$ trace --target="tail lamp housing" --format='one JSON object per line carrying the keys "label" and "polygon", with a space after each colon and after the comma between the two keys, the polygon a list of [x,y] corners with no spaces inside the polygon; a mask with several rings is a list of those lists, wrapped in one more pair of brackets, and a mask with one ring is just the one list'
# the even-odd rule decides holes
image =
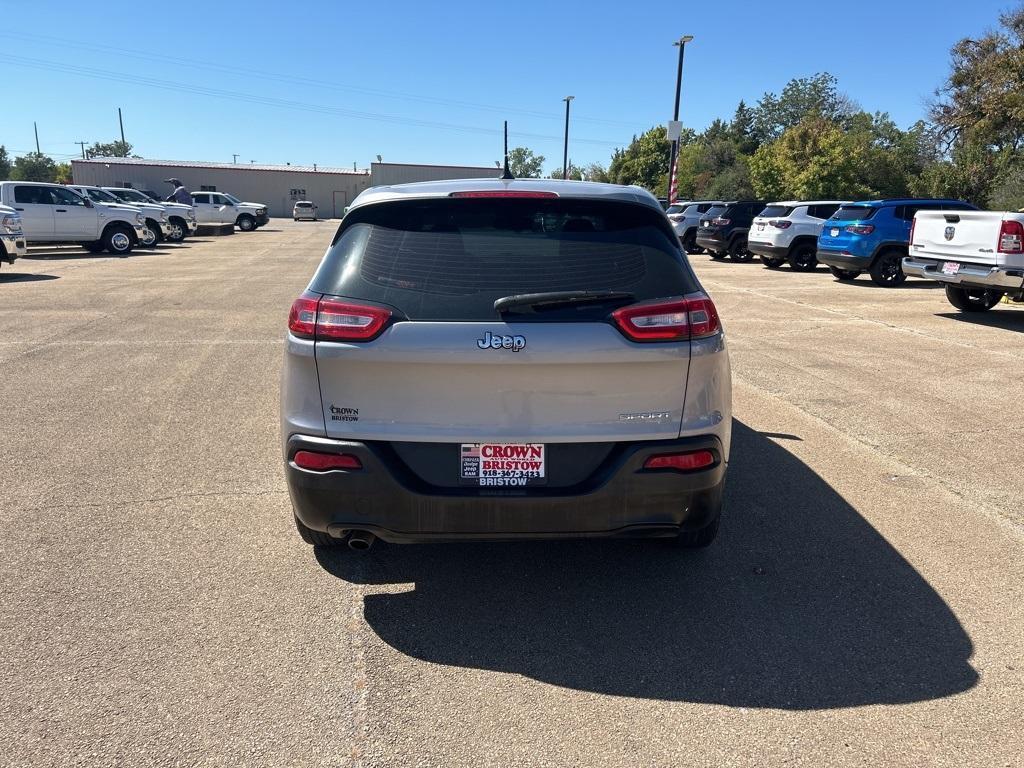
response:
{"label": "tail lamp housing", "polygon": [[362,463],[358,457],[350,454],[341,454],[327,453],[316,451],[300,450],[293,456],[292,461],[300,468],[312,471],[353,470],[362,470]]}
{"label": "tail lamp housing", "polygon": [[1024,253],[1024,225],[1017,221],[1013,220],[1003,220],[1001,227],[999,241],[998,252],[1009,254],[1017,254]]}
{"label": "tail lamp housing", "polygon": [[793,225],[791,221],[781,220],[774,220],[767,222],[772,226],[776,228],[784,230],[789,228]]}
{"label": "tail lamp housing", "polygon": [[307,291],[293,302],[289,315],[288,324],[289,330],[294,336],[321,341],[340,341],[363,342],[373,340],[381,333],[393,315],[389,309],[334,299]]}
{"label": "tail lamp housing", "polygon": [[873,233],[875,229],[874,225],[851,225],[846,227],[845,226],[845,231],[852,234],[861,235],[869,235]]}
{"label": "tail lamp housing", "polygon": [[721,324],[716,307],[710,298],[702,294],[694,297],[658,300],[634,304],[615,310],[611,316],[613,323],[627,339],[637,342],[671,342],[698,339],[713,336],[721,330]]}

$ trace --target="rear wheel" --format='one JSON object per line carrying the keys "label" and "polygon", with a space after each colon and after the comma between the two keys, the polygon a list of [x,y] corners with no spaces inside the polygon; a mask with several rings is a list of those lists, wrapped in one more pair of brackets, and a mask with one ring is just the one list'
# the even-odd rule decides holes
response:
{"label": "rear wheel", "polygon": [[237,218],[236,223],[241,231],[252,231],[256,229],[256,223],[254,218],[248,214],[242,214]]}
{"label": "rear wheel", "polygon": [[870,270],[871,279],[877,285],[884,287],[895,287],[905,282],[906,276],[902,268],[902,253],[894,250],[884,252],[877,257]]}
{"label": "rear wheel", "polygon": [[104,232],[102,239],[104,248],[110,253],[114,255],[124,256],[130,254],[134,246],[132,233],[126,226],[114,224],[108,227]]}
{"label": "rear wheel", "polygon": [[805,272],[813,271],[818,266],[818,261],[816,257],[816,247],[810,243],[800,243],[793,248],[789,256],[789,262],[792,269],[796,271]]}
{"label": "rear wheel", "polygon": [[700,246],[697,245],[695,232],[691,229],[684,237],[682,241],[683,248],[687,254],[692,255],[700,254],[703,250]]}
{"label": "rear wheel", "polygon": [[306,543],[314,546],[327,547],[339,547],[344,540],[335,538],[324,532],[314,530],[307,527],[295,516],[293,516],[297,530],[300,536]]}
{"label": "rear wheel", "polygon": [[734,240],[729,250],[729,256],[733,261],[746,263],[752,261],[754,256],[748,249],[748,242],[746,237],[739,237]]}
{"label": "rear wheel", "polygon": [[784,258],[780,258],[761,255],[760,259],[764,266],[770,269],[779,269],[785,262]]}
{"label": "rear wheel", "polygon": [[673,541],[674,545],[678,547],[690,549],[704,548],[710,545],[715,539],[719,530],[721,516],[720,512],[714,519],[702,528],[696,530],[679,532]]}
{"label": "rear wheel", "polygon": [[951,285],[946,285],[945,290],[947,300],[957,309],[964,312],[981,312],[988,311],[1000,301],[1004,294],[1000,291],[988,289],[981,289],[963,288]]}
{"label": "rear wheel", "polygon": [[860,270],[848,270],[830,266],[829,269],[831,273],[836,279],[846,281],[853,280],[860,276],[861,272]]}

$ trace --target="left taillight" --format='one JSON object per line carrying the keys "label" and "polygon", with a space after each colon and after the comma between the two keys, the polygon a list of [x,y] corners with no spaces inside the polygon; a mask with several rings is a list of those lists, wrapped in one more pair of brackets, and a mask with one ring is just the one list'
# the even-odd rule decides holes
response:
{"label": "left taillight", "polygon": [[721,328],[720,320],[714,304],[710,298],[704,295],[696,297],[644,302],[627,306],[614,311],[611,316],[615,325],[626,338],[638,342],[655,342],[678,341],[709,337],[719,332]]}
{"label": "left taillight", "polygon": [[368,341],[378,337],[393,314],[388,309],[333,299],[305,291],[292,305],[289,315],[288,326],[291,333],[301,338],[330,341]]}

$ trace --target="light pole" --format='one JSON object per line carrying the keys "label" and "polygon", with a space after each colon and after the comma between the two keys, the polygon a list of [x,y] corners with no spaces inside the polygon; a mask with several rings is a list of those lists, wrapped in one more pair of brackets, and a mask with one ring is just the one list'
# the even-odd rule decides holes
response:
{"label": "light pole", "polygon": [[[679,111],[681,86],[685,49],[686,44],[694,39],[692,35],[685,35],[672,44],[679,47],[678,64],[673,117],[673,121],[679,121]],[[675,185],[675,165],[677,157],[679,141],[677,137],[671,143],[668,188],[669,204],[675,201],[674,189]]]}
{"label": "light pole", "polygon": [[563,180],[568,179],[568,142],[569,120],[570,103],[574,98],[574,96],[569,95],[562,100],[566,102],[565,125],[564,142],[563,163]]}

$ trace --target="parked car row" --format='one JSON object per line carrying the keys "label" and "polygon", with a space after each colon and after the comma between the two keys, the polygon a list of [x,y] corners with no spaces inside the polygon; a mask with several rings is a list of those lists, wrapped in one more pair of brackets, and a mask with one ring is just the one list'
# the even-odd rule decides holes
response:
{"label": "parked car row", "polygon": [[195,233],[201,224],[231,224],[243,231],[252,231],[269,222],[266,205],[242,201],[226,193],[200,192],[192,195],[193,205],[158,200],[151,192],[129,188],[19,181],[0,181],[0,262],[12,263],[26,253],[28,245],[78,243],[94,254],[105,251],[115,255],[126,255],[136,247],[153,247],[160,241],[176,243]]}
{"label": "parked car row", "polygon": [[901,284],[911,275],[945,282],[948,301],[962,311],[983,311],[994,306],[1005,296],[1024,303],[1024,214],[979,211],[975,206],[962,200],[905,198],[865,201],[694,201],[675,204],[666,211],[685,250],[692,255],[705,250],[714,260],[727,257],[745,263],[758,255],[765,266],[775,270],[788,263],[794,271],[810,272],[823,263],[837,280],[850,281],[866,272],[874,283],[885,288]]}

